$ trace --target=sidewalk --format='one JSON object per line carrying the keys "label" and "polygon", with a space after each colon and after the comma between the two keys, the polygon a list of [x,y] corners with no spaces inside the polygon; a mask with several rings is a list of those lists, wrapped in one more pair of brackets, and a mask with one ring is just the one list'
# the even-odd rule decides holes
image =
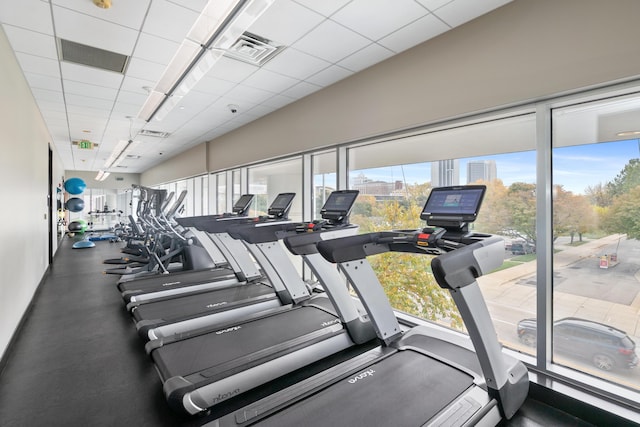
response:
{"label": "sidewalk", "polygon": [[[537,263],[532,261],[484,276],[478,279],[484,297],[492,311],[492,317],[511,323],[527,317],[536,317],[536,289],[535,284]],[[571,316],[579,317],[608,324],[625,331],[629,334],[636,337],[640,336],[640,291],[630,305],[620,304],[562,292],[553,292],[554,314],[555,319]],[[562,250],[554,254],[554,267],[556,271],[567,268],[579,261],[592,257],[594,263],[613,246],[617,245],[620,238],[627,239],[623,236],[617,234],[588,242],[579,246],[562,246]],[[635,278],[640,281],[640,271]]]}

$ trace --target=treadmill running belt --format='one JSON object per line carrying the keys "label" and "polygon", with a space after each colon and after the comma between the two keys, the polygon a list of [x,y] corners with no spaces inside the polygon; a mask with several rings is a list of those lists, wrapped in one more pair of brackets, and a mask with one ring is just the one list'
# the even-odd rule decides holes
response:
{"label": "treadmill running belt", "polygon": [[329,333],[340,323],[335,316],[331,314],[312,306],[305,306],[283,312],[276,316],[270,316],[235,325],[229,325],[222,330],[214,331],[165,345],[154,350],[152,356],[162,374],[165,379],[175,376],[187,376],[191,374],[207,372],[207,378],[216,367],[227,366],[243,357],[313,332],[325,330]]}
{"label": "treadmill running belt", "polygon": [[392,355],[298,403],[260,422],[259,426],[294,426],[298,425],[351,426],[421,426],[439,412],[473,384],[473,378],[465,373],[424,355],[407,350]]}
{"label": "treadmill running belt", "polygon": [[182,318],[221,311],[227,306],[235,307],[234,303],[240,302],[247,299],[273,295],[275,298],[275,294],[272,287],[262,283],[253,283],[251,284],[246,284],[180,297],[138,305],[132,313],[134,317],[138,321],[144,319],[169,321]]}

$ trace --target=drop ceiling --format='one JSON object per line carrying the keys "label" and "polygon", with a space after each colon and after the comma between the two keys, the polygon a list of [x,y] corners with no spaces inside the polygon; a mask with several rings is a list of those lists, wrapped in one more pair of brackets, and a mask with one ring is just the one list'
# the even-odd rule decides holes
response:
{"label": "drop ceiling", "polygon": [[[119,172],[137,173],[142,172],[189,148],[220,136],[354,74],[505,4],[511,0],[276,0],[248,29],[249,34],[278,48],[276,54],[265,62],[252,63],[225,55],[161,121],[138,119],[140,110],[208,0],[113,0],[110,9],[97,8],[90,0],[0,0],[0,21],[43,117],[66,170],[99,171],[119,142],[131,139],[135,141],[117,168]],[[123,72],[111,71],[60,59],[63,41],[72,42],[72,48],[107,51],[126,61]],[[237,44],[251,55],[259,55],[260,45]],[[94,142],[94,149],[80,149],[82,139]],[[232,114],[229,104],[237,107],[237,112]]]}

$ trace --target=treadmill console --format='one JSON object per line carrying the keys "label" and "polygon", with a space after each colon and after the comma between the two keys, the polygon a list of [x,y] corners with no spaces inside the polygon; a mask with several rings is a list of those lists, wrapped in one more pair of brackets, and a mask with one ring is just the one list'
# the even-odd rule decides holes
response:
{"label": "treadmill console", "polygon": [[269,207],[268,212],[267,212],[269,216],[274,218],[281,219],[285,219],[287,218],[292,205],[293,200],[295,196],[295,193],[279,193]]}
{"label": "treadmill console", "polygon": [[483,185],[467,185],[465,186],[454,186],[433,188],[431,192],[420,216],[421,219],[426,221],[428,226],[450,229],[462,229],[466,228],[468,223],[474,222],[477,218],[480,207],[487,187]]}
{"label": "treadmill console", "polygon": [[344,223],[348,223],[348,218],[359,192],[358,190],[336,190],[331,193],[321,209],[320,213],[322,218],[334,224]]}
{"label": "treadmill console", "polygon": [[237,200],[233,206],[232,211],[234,215],[241,216],[247,215],[250,206],[254,198],[254,194],[244,194]]}

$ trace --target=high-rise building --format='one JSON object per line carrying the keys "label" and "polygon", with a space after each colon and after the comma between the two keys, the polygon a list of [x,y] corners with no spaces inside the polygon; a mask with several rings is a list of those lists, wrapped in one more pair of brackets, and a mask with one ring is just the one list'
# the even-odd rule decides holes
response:
{"label": "high-rise building", "polygon": [[437,187],[459,185],[459,159],[453,160],[443,160],[431,163],[431,187]]}
{"label": "high-rise building", "polygon": [[478,160],[476,161],[469,161],[467,164],[467,184],[473,183],[479,180],[486,181],[491,181],[497,179],[497,170],[495,160]]}

